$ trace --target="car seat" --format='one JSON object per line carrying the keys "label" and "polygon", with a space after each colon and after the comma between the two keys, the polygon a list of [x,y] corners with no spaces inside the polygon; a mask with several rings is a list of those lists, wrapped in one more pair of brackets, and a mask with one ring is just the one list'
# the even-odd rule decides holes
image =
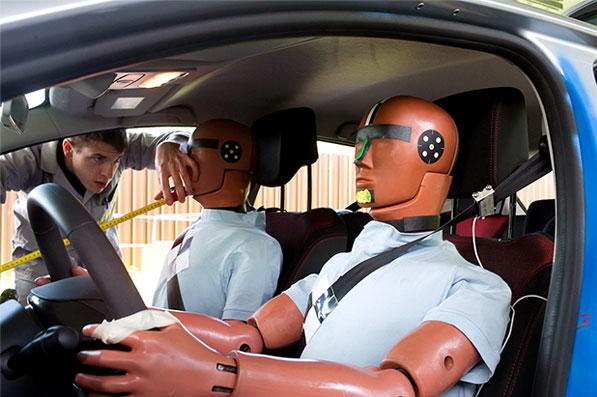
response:
{"label": "car seat", "polygon": [[[459,94],[438,101],[454,118],[459,129],[461,143],[459,157],[453,174],[455,178],[449,195],[456,200],[468,199],[472,193],[480,190],[487,184],[495,186],[505,179],[516,167],[528,158],[526,115],[523,95],[513,88],[493,88]],[[454,244],[463,257],[473,264],[479,264],[477,258],[481,259],[483,266],[501,276],[512,290],[512,303],[527,295],[547,297],[554,246],[552,239],[541,231],[508,240],[485,237],[476,237],[477,256],[470,236],[450,235],[446,239]],[[516,306],[516,314],[511,335],[493,377],[482,388],[479,396],[527,396],[531,395],[545,307],[545,300],[532,297],[520,301]]]}
{"label": "car seat", "polygon": [[538,200],[531,203],[528,208],[524,224],[524,233],[527,234],[541,231],[553,237],[553,228],[555,217],[555,199],[546,199],[544,200]]}
{"label": "car seat", "polygon": [[[278,283],[277,293],[281,292],[300,279],[311,273],[318,273],[322,266],[333,254],[347,250],[347,228],[335,211],[329,208],[318,208],[303,212],[287,212],[282,209],[266,210],[266,231],[280,242],[283,254],[283,263]],[[290,181],[300,167],[310,165],[317,160],[316,122],[314,112],[306,107],[282,110],[265,116],[257,120],[252,126],[258,143],[260,163],[252,181],[260,185],[272,187],[283,186]]]}

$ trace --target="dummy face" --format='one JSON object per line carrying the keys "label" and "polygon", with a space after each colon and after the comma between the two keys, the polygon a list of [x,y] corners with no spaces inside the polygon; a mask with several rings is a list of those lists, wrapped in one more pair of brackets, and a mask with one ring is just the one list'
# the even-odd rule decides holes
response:
{"label": "dummy face", "polygon": [[362,192],[357,199],[364,207],[382,207],[406,201],[414,196],[418,187],[407,181],[422,179],[422,170],[410,166],[413,157],[409,150],[410,143],[395,137],[374,137],[366,136],[360,141],[356,143],[355,150],[356,180],[357,192]]}
{"label": "dummy face", "polygon": [[[414,198],[419,191],[424,175],[429,172],[448,174],[453,164],[457,141],[456,130],[451,118],[435,105],[419,99],[410,97],[394,97],[381,104],[377,110],[372,109],[361,124],[369,124],[358,130],[355,149],[357,200],[362,207],[379,208],[402,203]],[[374,122],[365,120],[370,117],[375,112]]]}
{"label": "dummy face", "polygon": [[252,136],[248,127],[230,120],[209,120],[198,127],[193,134],[190,142],[189,153],[198,164],[200,172],[198,181],[192,187],[195,199],[205,206],[213,207],[218,206],[218,202],[227,203],[223,206],[240,205],[244,200],[250,179],[252,155]]}
{"label": "dummy face", "polygon": [[80,181],[87,191],[94,193],[100,193],[106,188],[112,179],[118,166],[123,154],[107,143],[96,141],[89,141],[75,145],[70,140],[66,139],[63,142],[63,150],[65,157],[65,162],[67,167]]}

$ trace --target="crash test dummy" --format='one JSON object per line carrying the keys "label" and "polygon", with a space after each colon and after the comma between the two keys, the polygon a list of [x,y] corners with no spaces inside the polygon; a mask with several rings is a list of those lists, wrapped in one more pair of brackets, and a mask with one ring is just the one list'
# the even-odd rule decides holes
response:
{"label": "crash test dummy", "polygon": [[[338,254],[329,260],[318,275],[310,275],[261,307],[246,323],[229,324],[203,316],[174,312],[175,323],[156,330],[133,332],[119,342],[131,348],[130,352],[104,350],[80,352],[79,359],[83,364],[120,369],[125,375],[104,377],[78,373],[74,382],[86,389],[103,393],[129,392],[135,396],[381,396],[472,396],[477,385],[488,381],[496,367],[508,320],[510,290],[500,277],[465,261],[451,243],[442,241],[441,233],[435,233],[415,245],[406,253],[365,277],[334,305],[332,284],[342,275],[365,260],[425,235],[420,229],[434,228],[431,221],[437,217],[448,194],[458,143],[457,130],[451,117],[435,104],[413,97],[394,97],[376,104],[364,117],[357,135],[355,154],[357,197],[374,218],[358,236],[351,252]],[[306,343],[300,359],[283,359],[259,354],[264,348],[275,349],[299,341],[303,334]],[[84,328],[84,334],[103,337],[96,325]]]}
{"label": "crash test dummy", "polygon": [[249,128],[232,120],[215,119],[204,122],[196,128],[186,145],[181,147],[196,163],[199,170],[199,179],[192,183],[189,190],[193,192],[193,198],[201,204],[203,208],[200,218],[190,225],[176,240],[166,258],[154,296],[153,305],[161,307],[203,313],[220,319],[244,321],[274,295],[282,261],[282,252],[279,243],[265,232],[265,213],[261,211],[247,211],[246,201],[255,164],[255,153],[254,136]]}

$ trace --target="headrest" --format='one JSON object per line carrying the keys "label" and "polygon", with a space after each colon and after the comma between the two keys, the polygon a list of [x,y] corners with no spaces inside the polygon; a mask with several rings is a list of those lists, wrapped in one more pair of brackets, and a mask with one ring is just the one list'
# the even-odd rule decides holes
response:
{"label": "headrest", "polygon": [[314,163],[318,159],[315,115],[312,109],[304,107],[282,110],[266,115],[255,121],[251,127],[255,135],[258,149],[258,157],[256,170],[253,177],[253,182],[271,187],[284,185],[291,180],[300,167]]}
{"label": "headrest", "polygon": [[547,199],[543,200],[538,200],[531,203],[528,208],[525,220],[524,233],[528,234],[543,230],[555,216],[555,199]]}
{"label": "headrest", "polygon": [[459,149],[457,161],[452,172],[454,178],[449,195],[450,198],[470,198],[473,192],[481,190],[487,185],[495,187],[520,165],[528,159],[528,136],[526,112],[524,98],[521,92],[516,89],[503,87],[479,90],[454,95],[435,101],[438,105],[445,109],[453,118],[459,130]]}

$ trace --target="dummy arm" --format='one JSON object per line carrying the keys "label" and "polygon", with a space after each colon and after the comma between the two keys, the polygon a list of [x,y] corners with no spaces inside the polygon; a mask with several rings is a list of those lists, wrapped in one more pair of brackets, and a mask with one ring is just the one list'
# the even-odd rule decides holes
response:
{"label": "dummy arm", "polygon": [[169,310],[187,329],[193,335],[221,353],[228,353],[234,350],[238,350],[247,352],[260,353],[264,347],[271,349],[281,348],[299,340],[302,332],[303,317],[297,307],[287,295],[282,294],[267,302],[252,316],[248,319],[247,323],[237,320],[228,320],[224,321],[202,314]]}
{"label": "dummy arm", "polygon": [[[298,396],[339,396],[414,397],[410,381],[401,372],[393,370],[362,369],[329,362],[278,359],[273,357],[236,352],[231,356],[222,355],[195,338],[177,323],[157,331],[138,331],[119,342],[130,348],[130,352],[110,350],[79,352],[79,360],[86,365],[111,368],[123,371],[125,375],[103,376],[78,374],[74,381],[88,391],[105,394],[128,393],[132,396],[159,397],[169,395],[202,397],[213,396],[260,396],[275,395]],[[90,335],[95,326],[84,328],[84,334]]]}
{"label": "dummy arm", "polygon": [[[438,395],[455,383],[478,361],[478,355],[469,340],[455,328],[445,323],[431,322],[424,324],[392,348],[381,367],[358,368],[336,363],[320,361],[282,359],[266,356],[236,352],[229,356],[222,355],[195,338],[178,325],[172,325],[157,331],[138,331],[120,342],[131,348],[130,352],[108,350],[80,352],[79,357],[83,364],[117,369],[123,371],[126,375],[102,376],[78,374],[75,380],[78,385],[88,390],[107,394],[118,393],[129,393],[133,396],[153,396],[174,395],[252,397],[268,395],[305,396],[338,396],[347,397],[380,396],[425,397]],[[94,326],[85,328],[84,333],[90,335]]]}

